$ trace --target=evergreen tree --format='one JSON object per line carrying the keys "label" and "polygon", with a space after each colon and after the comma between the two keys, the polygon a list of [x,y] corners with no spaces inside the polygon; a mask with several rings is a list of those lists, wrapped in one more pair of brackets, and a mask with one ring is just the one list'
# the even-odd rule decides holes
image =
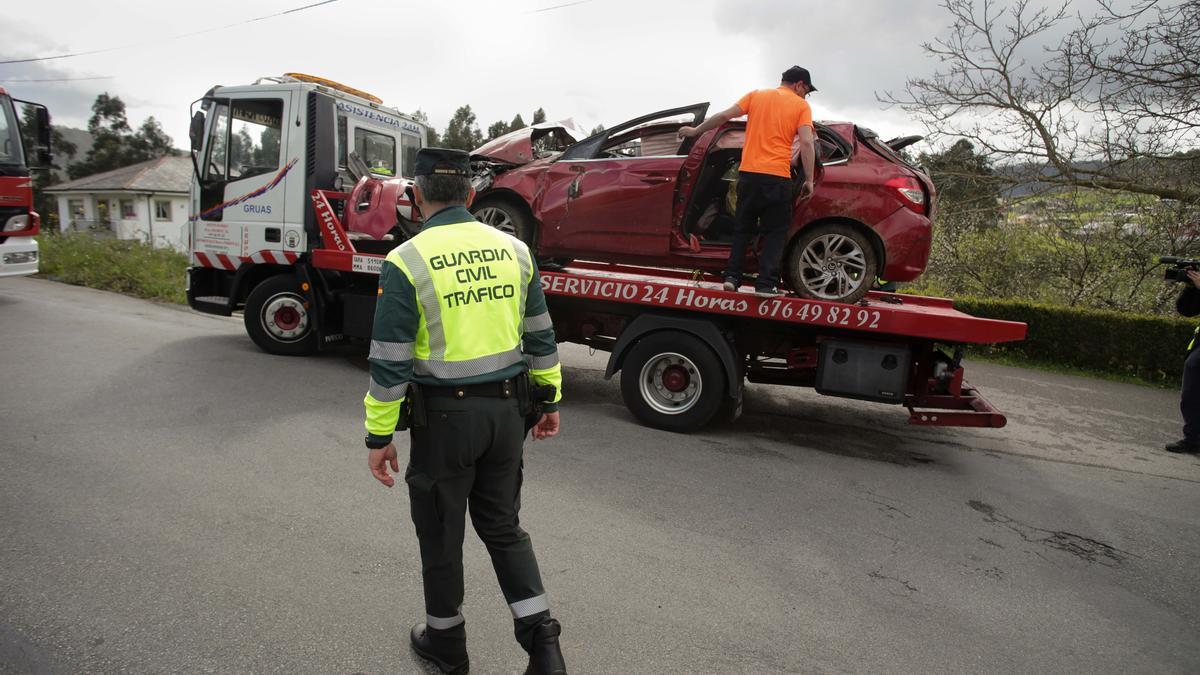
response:
{"label": "evergreen tree", "polygon": [[542,123],[546,121],[546,114],[543,108],[539,107],[533,114],[533,119],[532,124],[537,124]]}
{"label": "evergreen tree", "polygon": [[502,121],[497,121],[488,127],[487,137],[484,139],[489,141],[504,135],[510,131],[510,129],[508,125]]}
{"label": "evergreen tree", "polygon": [[941,208],[943,225],[987,227],[999,224],[1001,188],[997,176],[987,157],[976,152],[974,147],[968,140],[960,139],[944,151],[920,155],[919,164],[925,167],[937,187],[939,204]]}
{"label": "evergreen tree", "polygon": [[468,104],[458,108],[451,119],[441,139],[442,147],[471,151],[483,143],[483,136],[476,122],[476,116]]}
{"label": "evergreen tree", "polygon": [[599,124],[593,128],[589,134],[589,136],[594,136],[604,132],[606,130],[603,124]]}
{"label": "evergreen tree", "polygon": [[519,113],[518,113],[509,124],[508,127],[510,131],[513,131],[524,128],[527,126],[522,117]]}

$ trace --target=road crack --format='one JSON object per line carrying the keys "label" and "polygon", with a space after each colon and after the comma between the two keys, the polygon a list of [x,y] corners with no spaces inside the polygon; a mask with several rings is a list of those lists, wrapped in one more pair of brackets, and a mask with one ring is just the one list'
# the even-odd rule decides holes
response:
{"label": "road crack", "polygon": [[1001,513],[995,507],[980,501],[972,500],[967,503],[972,509],[983,514],[986,522],[997,524],[1015,533],[1025,542],[1041,544],[1064,552],[1089,562],[1096,563],[1109,567],[1116,567],[1131,557],[1138,558],[1135,554],[1119,549],[1105,542],[1066,531],[1045,529],[1023,523]]}

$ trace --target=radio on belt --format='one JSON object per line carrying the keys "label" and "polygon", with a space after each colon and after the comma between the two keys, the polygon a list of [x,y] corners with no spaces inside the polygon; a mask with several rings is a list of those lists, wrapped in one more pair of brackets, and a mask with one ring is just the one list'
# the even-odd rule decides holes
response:
{"label": "radio on belt", "polygon": [[827,340],[820,343],[815,388],[821,394],[879,402],[899,404],[904,402],[907,389],[911,354],[909,346],[839,340]]}

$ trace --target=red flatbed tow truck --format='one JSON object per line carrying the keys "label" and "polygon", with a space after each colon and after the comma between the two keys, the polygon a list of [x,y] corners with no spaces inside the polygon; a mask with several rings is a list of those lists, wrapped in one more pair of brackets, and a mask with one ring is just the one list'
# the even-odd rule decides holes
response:
{"label": "red flatbed tow truck", "polygon": [[[734,419],[740,414],[744,381],[814,387],[819,393],[905,406],[911,424],[1002,428],[1007,418],[965,381],[961,362],[963,346],[1024,340],[1026,324],[973,317],[954,309],[951,300],[874,291],[854,305],[783,296],[766,298],[743,292],[725,292],[716,276],[678,270],[582,262],[540,272],[558,341],[583,344],[610,353],[605,378],[621,372],[621,390],[626,406],[646,425],[676,431],[695,430],[717,418]],[[346,232],[330,200],[344,202],[350,194],[316,189],[311,194],[323,244],[295,261],[294,275],[306,310],[316,309],[316,328],[326,336],[318,345],[345,336],[369,338],[374,308],[374,283],[365,283],[378,274],[388,242],[369,242],[373,252],[360,251]],[[341,281],[331,285],[330,274]]]}

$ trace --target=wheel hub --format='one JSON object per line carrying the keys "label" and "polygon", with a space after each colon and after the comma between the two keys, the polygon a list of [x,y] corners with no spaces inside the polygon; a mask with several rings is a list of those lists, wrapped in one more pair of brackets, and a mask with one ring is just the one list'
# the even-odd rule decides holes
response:
{"label": "wheel hub", "polygon": [[686,356],[676,353],[662,353],[648,360],[642,368],[640,376],[640,389],[643,400],[657,412],[671,415],[683,413],[694,407],[699,400],[703,389],[703,382],[697,366]]}
{"label": "wheel hub", "polygon": [[287,293],[274,296],[264,304],[261,316],[263,325],[266,330],[273,338],[282,342],[294,342],[302,338],[307,334],[309,326],[309,314],[303,303],[302,299],[294,294]]}
{"label": "wheel hub", "polygon": [[682,392],[686,390],[690,380],[690,376],[686,369],[677,365],[673,365],[666,368],[663,372],[662,379],[664,387],[668,390],[674,393]]}

